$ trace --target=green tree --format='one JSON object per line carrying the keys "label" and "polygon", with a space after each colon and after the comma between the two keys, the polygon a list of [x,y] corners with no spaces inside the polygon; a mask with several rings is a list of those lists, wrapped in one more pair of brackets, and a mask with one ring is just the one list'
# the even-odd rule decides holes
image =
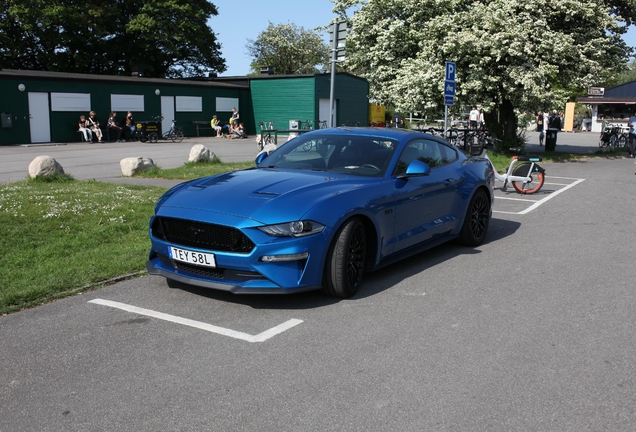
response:
{"label": "green tree", "polygon": [[266,30],[260,33],[256,40],[248,40],[246,47],[249,54],[253,59],[250,66],[253,73],[259,73],[260,67],[273,66],[275,74],[281,75],[298,74],[312,74],[326,71],[329,60],[329,47],[322,39],[319,33],[299,27],[294,24],[285,24],[275,25],[270,22]]}
{"label": "green tree", "polygon": [[632,60],[630,64],[626,69],[615,76],[600,84],[605,87],[612,87],[620,85],[629,82],[636,81],[636,60]]}
{"label": "green tree", "polygon": [[3,0],[0,6],[0,55],[5,68],[129,75],[135,65],[143,67],[146,76],[161,77],[179,77],[195,75],[210,71],[221,72],[226,70],[225,61],[221,56],[220,47],[213,32],[207,25],[207,20],[218,13],[215,5],[204,0],[116,0],[109,2],[94,0]]}
{"label": "green tree", "polygon": [[432,0],[334,0],[334,10],[342,15],[354,5],[355,10],[349,19],[351,31],[347,41],[348,56],[346,62],[352,70],[366,77],[370,83],[372,97],[403,112],[437,110],[443,102],[444,69],[446,61],[455,61],[457,66],[456,82],[457,104],[482,106],[486,113],[486,123],[493,133],[512,144],[517,138],[517,113],[541,108],[562,107],[569,98],[625,66],[630,50],[619,37],[625,30],[625,20],[611,11],[629,10],[633,3],[625,1],[614,7],[595,0],[559,2],[552,0],[454,0],[443,2]]}

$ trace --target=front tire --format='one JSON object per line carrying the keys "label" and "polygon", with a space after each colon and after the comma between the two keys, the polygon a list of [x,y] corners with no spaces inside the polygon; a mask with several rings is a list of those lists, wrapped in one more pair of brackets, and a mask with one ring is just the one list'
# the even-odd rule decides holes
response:
{"label": "front tire", "polygon": [[467,246],[476,246],[481,244],[484,240],[488,230],[491,213],[491,204],[488,195],[483,189],[478,189],[471,199],[467,211],[460,235],[459,240],[460,243]]}
{"label": "front tire", "polygon": [[363,222],[358,218],[352,218],[346,222],[337,234],[328,252],[323,280],[323,292],[328,295],[343,298],[348,298],[357,292],[361,283],[364,270],[367,250],[366,245],[366,234]]}

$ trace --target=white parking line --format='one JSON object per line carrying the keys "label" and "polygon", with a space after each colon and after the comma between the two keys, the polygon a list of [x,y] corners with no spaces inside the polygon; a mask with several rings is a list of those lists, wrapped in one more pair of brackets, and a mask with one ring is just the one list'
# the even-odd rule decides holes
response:
{"label": "white parking line", "polygon": [[303,322],[302,320],[295,319],[291,319],[279,325],[265,331],[257,335],[252,335],[217,326],[180,317],[117,302],[101,299],[95,299],[88,302],[120,309],[129,312],[152,317],[167,321],[192,327],[218,334],[250,342],[263,342]]}
{"label": "white parking line", "polygon": [[525,202],[533,202],[531,203],[537,202],[537,200],[527,199],[516,198],[508,197],[498,197],[500,196],[496,197],[496,200],[502,199],[503,200],[522,201]]}
{"label": "white parking line", "polygon": [[[586,179],[580,179],[561,177],[552,177],[563,179],[576,180],[572,183],[567,185],[563,188],[551,193],[540,200],[534,202],[534,204],[522,211],[518,212],[510,212],[493,210],[493,213],[512,214],[517,215],[521,215],[526,214],[535,209],[544,203],[558,195],[563,192],[577,185]],[[495,199],[514,199],[512,198],[498,197]]]}

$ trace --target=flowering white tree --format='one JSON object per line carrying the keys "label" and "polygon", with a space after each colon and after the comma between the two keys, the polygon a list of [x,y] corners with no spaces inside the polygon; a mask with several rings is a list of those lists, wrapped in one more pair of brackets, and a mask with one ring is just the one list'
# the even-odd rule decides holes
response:
{"label": "flowering white tree", "polygon": [[369,79],[373,99],[406,112],[420,112],[441,107],[443,103],[445,61],[455,61],[457,66],[456,83],[457,103],[482,107],[486,112],[486,122],[493,133],[512,141],[516,138],[517,117],[515,112],[561,107],[571,95],[598,82],[626,65],[630,50],[619,37],[625,30],[626,20],[616,14],[616,8],[597,0],[357,0],[333,0],[335,12],[345,17],[347,10],[355,10],[348,19],[350,30],[347,41],[346,68]]}

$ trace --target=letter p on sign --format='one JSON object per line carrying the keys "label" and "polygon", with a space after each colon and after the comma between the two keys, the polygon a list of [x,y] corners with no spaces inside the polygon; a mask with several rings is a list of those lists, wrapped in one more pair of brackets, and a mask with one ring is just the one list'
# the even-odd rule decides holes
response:
{"label": "letter p on sign", "polygon": [[446,62],[446,73],[445,80],[448,81],[455,81],[455,75],[456,67],[455,62]]}

